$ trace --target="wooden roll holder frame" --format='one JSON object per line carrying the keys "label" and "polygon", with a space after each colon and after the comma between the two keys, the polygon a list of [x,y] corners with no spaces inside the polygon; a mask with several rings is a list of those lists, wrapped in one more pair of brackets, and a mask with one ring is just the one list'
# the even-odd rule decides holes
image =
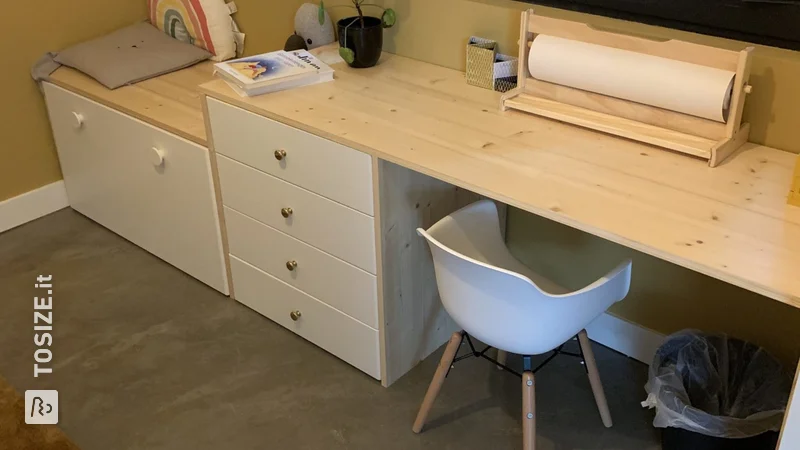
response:
{"label": "wooden roll holder frame", "polygon": [[[708,160],[711,167],[716,167],[749,139],[750,123],[742,123],[742,112],[746,96],[753,88],[748,84],[751,65],[753,46],[738,52],[675,40],[655,41],[644,38],[598,30],[582,23],[539,16],[532,9],[522,13],[519,49],[518,87],[504,95],[501,101],[501,110],[515,109],[680,152]],[[626,100],[537,80],[528,74],[529,47],[537,34],[547,35],[631,51],[736,72],[727,124]]]}
{"label": "wooden roll holder frame", "polygon": [[794,206],[800,207],[800,155],[796,161],[795,168],[792,177],[789,195],[788,198],[788,204]]}

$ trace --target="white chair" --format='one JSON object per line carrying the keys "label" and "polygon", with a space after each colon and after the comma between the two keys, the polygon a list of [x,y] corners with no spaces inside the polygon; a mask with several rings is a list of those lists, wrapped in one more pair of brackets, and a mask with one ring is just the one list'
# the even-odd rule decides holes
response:
{"label": "white chair", "polygon": [[[526,450],[535,449],[535,403],[534,372],[540,368],[531,368],[531,356],[555,350],[553,356],[560,353],[562,344],[578,335],[582,355],[601,418],[605,426],[610,428],[612,421],[585,327],[616,302],[622,300],[628,293],[631,274],[631,261],[624,262],[607,275],[581,290],[569,292],[531,270],[515,258],[507,249],[501,234],[496,206],[492,201],[484,200],[468,206],[446,217],[427,230],[417,229],[418,233],[429,241],[440,295],[444,308],[463,331],[454,333],[448,343],[413,426],[413,432],[419,433],[465,338],[469,342],[472,355],[484,357],[513,372],[503,364],[504,351],[523,355],[522,391],[523,397],[523,443]],[[469,336],[475,337],[490,347],[480,352],[476,351]],[[486,356],[486,351],[492,347],[498,350],[500,363]]]}

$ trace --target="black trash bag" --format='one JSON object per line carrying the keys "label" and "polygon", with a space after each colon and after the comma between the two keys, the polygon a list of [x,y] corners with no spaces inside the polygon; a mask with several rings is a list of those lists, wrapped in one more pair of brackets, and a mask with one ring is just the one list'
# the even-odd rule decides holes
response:
{"label": "black trash bag", "polygon": [[655,428],[680,428],[709,436],[725,438],[745,438],[780,429],[791,391],[792,379],[779,362],[762,348],[751,343],[721,335],[706,334],[696,330],[684,330],[668,337],[656,353],[645,388],[649,396],[641,405],[656,409]]}

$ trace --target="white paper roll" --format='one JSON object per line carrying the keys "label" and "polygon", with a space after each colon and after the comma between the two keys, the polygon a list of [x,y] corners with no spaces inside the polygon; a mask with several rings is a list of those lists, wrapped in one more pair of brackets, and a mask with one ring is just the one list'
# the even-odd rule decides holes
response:
{"label": "white paper roll", "polygon": [[734,72],[608,47],[539,34],[533,41],[529,57],[529,69],[532,77],[541,80],[666,109],[721,122],[726,122],[733,82]]}

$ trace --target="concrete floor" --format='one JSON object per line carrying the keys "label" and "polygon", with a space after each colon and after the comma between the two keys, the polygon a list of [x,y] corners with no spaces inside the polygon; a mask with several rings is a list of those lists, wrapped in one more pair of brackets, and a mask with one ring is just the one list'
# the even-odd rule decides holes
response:
{"label": "concrete floor", "polygon": [[[225,297],[68,208],[0,235],[0,290],[3,306],[0,316],[0,373],[20,391],[38,388],[59,389],[61,428],[84,450],[343,449],[521,449],[519,380],[481,360],[464,360],[450,373],[425,431],[417,436],[409,430],[441,352],[434,354],[389,389],[350,366],[245,307]],[[615,423],[612,429],[603,428],[583,368],[571,357],[560,357],[537,375],[538,449],[658,449],[658,433],[651,427],[652,413],[641,408],[647,366],[595,344],[595,350]],[[32,316],[35,276],[54,275],[54,374],[33,378]]]}

